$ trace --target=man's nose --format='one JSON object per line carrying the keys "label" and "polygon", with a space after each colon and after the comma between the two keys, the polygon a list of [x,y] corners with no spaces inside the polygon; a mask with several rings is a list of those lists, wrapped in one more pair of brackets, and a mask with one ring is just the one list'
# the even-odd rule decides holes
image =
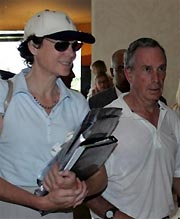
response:
{"label": "man's nose", "polygon": [[159,74],[158,70],[154,69],[153,72],[152,77],[153,81],[158,82],[160,78],[160,74]]}

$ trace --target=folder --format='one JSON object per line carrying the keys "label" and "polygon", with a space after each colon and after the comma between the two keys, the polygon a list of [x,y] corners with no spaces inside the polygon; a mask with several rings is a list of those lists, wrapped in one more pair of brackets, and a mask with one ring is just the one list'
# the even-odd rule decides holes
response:
{"label": "folder", "polygon": [[52,159],[45,167],[40,174],[37,179],[37,183],[39,188],[35,190],[35,194],[41,196],[47,194],[43,187],[42,182],[45,176],[57,160],[60,164],[60,170],[65,170],[67,169],[75,172],[78,177],[82,180],[86,180],[99,170],[99,169],[104,163],[110,155],[115,148],[117,144],[117,140],[112,134],[118,123],[121,112],[122,109],[113,107],[109,108],[99,108],[90,110],[80,126],[75,132],[72,138],[67,142],[63,144],[62,148]]}

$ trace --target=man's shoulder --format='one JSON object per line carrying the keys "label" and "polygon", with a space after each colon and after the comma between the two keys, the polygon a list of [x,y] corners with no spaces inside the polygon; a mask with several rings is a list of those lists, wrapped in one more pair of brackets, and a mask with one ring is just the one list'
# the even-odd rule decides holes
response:
{"label": "man's shoulder", "polygon": [[108,104],[112,101],[117,98],[117,96],[116,91],[114,87],[113,87],[106,89],[106,90],[99,93],[98,93],[90,98],[89,98],[88,102],[89,101],[90,108],[104,107],[104,106]]}

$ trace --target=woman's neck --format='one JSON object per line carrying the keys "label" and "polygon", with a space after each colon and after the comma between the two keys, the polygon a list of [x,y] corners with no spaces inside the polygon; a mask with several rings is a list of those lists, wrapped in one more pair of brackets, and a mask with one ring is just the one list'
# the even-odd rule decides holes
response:
{"label": "woman's neck", "polygon": [[60,94],[58,85],[56,83],[56,77],[43,77],[42,75],[34,74],[32,73],[34,72],[29,72],[26,77],[26,80],[29,91],[32,95],[34,99],[40,106],[44,108],[45,111],[49,114],[54,106],[57,104],[60,98]]}

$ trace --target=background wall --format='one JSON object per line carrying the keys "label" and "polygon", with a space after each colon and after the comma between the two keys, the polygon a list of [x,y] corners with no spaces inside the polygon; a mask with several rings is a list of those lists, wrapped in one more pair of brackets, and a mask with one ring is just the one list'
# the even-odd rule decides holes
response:
{"label": "background wall", "polygon": [[110,67],[110,59],[113,52],[120,48],[128,48],[129,43],[140,37],[151,37],[159,41],[166,51],[168,62],[167,75],[163,94],[166,98],[169,104],[174,103],[176,90],[180,76],[180,0],[110,0],[92,0],[92,5],[91,9],[92,13],[92,32],[96,38],[96,42],[92,50],[92,62],[98,59],[104,60],[107,64],[108,68]]}

